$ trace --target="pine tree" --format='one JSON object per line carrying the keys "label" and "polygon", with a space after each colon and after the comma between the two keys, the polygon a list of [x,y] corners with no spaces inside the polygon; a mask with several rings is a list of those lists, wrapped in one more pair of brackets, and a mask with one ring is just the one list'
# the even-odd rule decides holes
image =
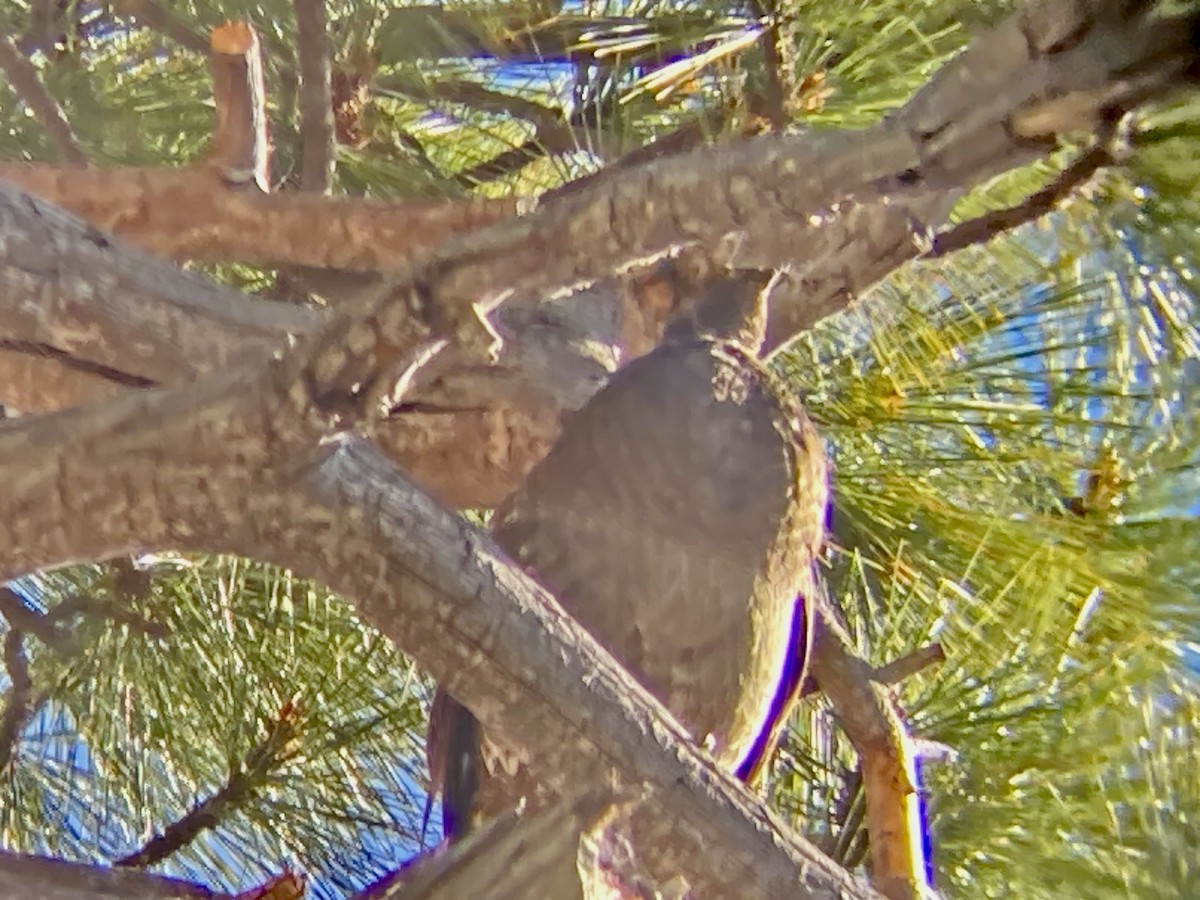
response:
{"label": "pine tree", "polygon": [[[773,362],[803,399],[827,442],[835,474],[826,582],[858,653],[875,668],[937,648],[945,656],[889,687],[911,735],[921,740],[920,784],[932,882],[950,897],[1191,897],[1200,800],[1196,628],[1198,334],[1196,292],[1200,233],[1198,96],[1184,92],[1060,143],[956,199],[949,226],[922,255],[835,309],[820,309]],[[835,140],[896,110],[986,29],[1013,15],[1013,3],[800,0],[727,4],[565,6],[546,2],[399,7],[377,2],[44,2],[0,3],[0,176],[39,193],[15,162],[182,168],[213,158],[209,32],[229,19],[251,23],[262,43],[274,190],[441,204],[545,195],[708,144],[739,144],[785,128]],[[2,571],[25,575],[0,593],[7,678],[0,713],[0,848],[91,863],[147,868],[227,891],[247,889],[287,870],[307,873],[311,896],[346,896],[374,883],[431,842],[423,745],[432,680],[341,597],[279,565],[163,546],[151,553],[30,574],[19,553]],[[794,828],[856,874],[871,867],[861,759],[820,692],[805,699],[766,775],[763,792]],[[31,340],[0,336],[0,401],[13,413],[49,412],[158,380],[119,380],[120,366],[70,363],[87,338],[58,333]],[[271,265],[253,252],[194,251],[176,256],[196,273],[296,312],[338,306],[361,278],[319,259]],[[311,84],[323,43],[331,66],[324,107],[313,112]],[[468,517],[480,522],[496,488],[476,491]],[[139,241],[134,224],[112,219],[95,223]],[[336,291],[318,276],[335,268]]]}

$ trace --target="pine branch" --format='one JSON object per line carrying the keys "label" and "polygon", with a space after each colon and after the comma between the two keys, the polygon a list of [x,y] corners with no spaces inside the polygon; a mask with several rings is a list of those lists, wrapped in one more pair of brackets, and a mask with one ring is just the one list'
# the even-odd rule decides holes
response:
{"label": "pine branch", "polygon": [[289,704],[281,711],[279,719],[271,725],[267,736],[247,754],[242,764],[230,771],[224,784],[212,795],[195,806],[181,818],[172,823],[138,850],[114,861],[113,865],[119,867],[146,868],[160,863],[196,840],[205,832],[219,827],[225,818],[240,811],[266,783],[272,773],[292,752],[291,745],[298,733],[294,707]]}
{"label": "pine branch", "polygon": [[19,99],[27,105],[52,141],[63,159],[71,166],[84,167],[88,165],[87,155],[75,135],[61,107],[46,89],[36,69],[8,35],[0,34],[0,68],[8,79],[10,87]]}
{"label": "pine branch", "polygon": [[6,696],[3,712],[0,716],[0,773],[5,773],[17,757],[17,749],[25,728],[34,712],[33,693],[33,683],[28,672],[28,661],[25,653],[23,633],[11,624],[4,638],[4,662],[10,683]]}
{"label": "pine branch", "polygon": [[208,57],[210,50],[210,42],[201,34],[195,31],[156,0],[117,0],[112,4],[119,16],[133,18],[139,23],[162,34],[182,47],[203,57]]}
{"label": "pine branch", "polygon": [[1114,152],[1109,140],[1101,139],[1077,157],[1053,182],[1014,206],[994,211],[954,226],[936,235],[931,249],[922,257],[928,259],[940,258],[974,245],[985,243],[997,236],[1034,221],[1051,212],[1063,202],[1080,191],[1101,169],[1121,163],[1121,155]]}
{"label": "pine branch", "polygon": [[[945,651],[941,644],[936,642],[920,648],[873,670],[870,677],[873,682],[880,685],[895,685],[932,666],[944,662],[946,658]],[[809,672],[799,694],[801,699],[820,692],[821,686],[813,674]]]}
{"label": "pine branch", "polygon": [[895,685],[932,666],[946,661],[946,652],[941,643],[934,643],[917,649],[906,655],[875,669],[872,675],[872,680],[881,685]]}

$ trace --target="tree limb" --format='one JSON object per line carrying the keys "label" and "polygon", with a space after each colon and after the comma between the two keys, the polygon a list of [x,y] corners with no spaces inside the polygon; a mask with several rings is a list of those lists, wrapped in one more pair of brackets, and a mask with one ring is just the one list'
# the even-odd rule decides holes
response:
{"label": "tree limb", "polygon": [[84,218],[94,226],[126,238],[163,258],[212,262],[236,261],[268,267],[299,265],[356,271],[381,271],[399,268],[416,256],[443,245],[453,236],[511,216],[517,205],[516,200],[422,201],[387,202],[363,199],[331,198],[305,193],[265,194],[255,190],[232,190],[218,174],[204,168],[164,169],[117,167],[100,170],[72,170],[36,164],[0,163],[0,176]]}
{"label": "tree limb", "polygon": [[222,180],[231,185],[246,186],[253,185],[264,192],[270,188],[268,127],[260,41],[256,31],[245,22],[234,21],[212,29],[210,63],[216,119],[207,163],[218,171]]}
{"label": "tree limb", "polygon": [[300,73],[301,150],[300,185],[302,190],[322,194],[328,192],[334,170],[336,146],[331,87],[332,80],[325,0],[294,0],[293,5],[296,22],[296,42]]}
{"label": "tree limb", "polygon": [[1111,149],[1106,143],[1099,143],[1087,149],[1078,157],[1050,184],[1013,206],[988,212],[978,217],[958,224],[942,232],[934,239],[932,247],[923,258],[939,258],[980,243],[984,243],[996,236],[1033,221],[1050,212],[1089,181],[1101,169],[1117,162]]}
{"label": "tree limb", "polygon": [[134,19],[137,23],[160,33],[184,48],[201,56],[207,56],[210,50],[210,42],[201,34],[195,31],[156,0],[115,0],[112,5],[118,16]]}
{"label": "tree limb", "polygon": [[885,689],[876,683],[876,673],[850,649],[848,637],[833,617],[820,608],[811,664],[812,674],[833,706],[838,721],[859,754],[866,799],[867,827],[870,836],[872,883],[891,900],[909,900],[929,895],[931,888],[926,882],[926,867],[917,792],[915,760],[905,726]]}
{"label": "tree limb", "polygon": [[106,869],[94,866],[34,856],[24,856],[0,851],[0,900],[24,900],[35,897],[45,900],[77,900],[81,898],[111,898],[123,900],[170,900],[190,898],[206,898],[210,900],[235,900],[233,895],[217,893],[200,886],[180,880],[138,871]]}
{"label": "tree limb", "polygon": [[946,661],[945,650],[941,644],[936,642],[917,649],[874,670],[872,674],[872,680],[881,685],[894,685],[931,666]]}
{"label": "tree limb", "polygon": [[274,770],[282,764],[290,751],[289,744],[295,737],[297,728],[293,708],[287,707],[269,727],[267,732],[240,764],[231,766],[225,781],[213,794],[199,802],[182,817],[172,822],[136,851],[114,861],[115,867],[146,868],[160,863],[197,839],[205,832],[219,827],[228,816],[244,809],[246,803],[254,793],[265,786]]}
{"label": "tree limb", "polygon": [[608,803],[602,798],[587,794],[573,801],[563,800],[531,817],[514,812],[491,821],[461,844],[438,848],[432,853],[413,861],[355,895],[351,900],[457,900],[464,897],[511,900],[534,897],[561,897],[563,872],[578,884],[577,861],[581,839]]}

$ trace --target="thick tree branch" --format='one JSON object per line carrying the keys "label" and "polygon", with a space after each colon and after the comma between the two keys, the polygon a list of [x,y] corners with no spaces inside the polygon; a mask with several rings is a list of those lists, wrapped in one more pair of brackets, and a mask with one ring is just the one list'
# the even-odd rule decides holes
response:
{"label": "thick tree branch", "polygon": [[233,895],[216,893],[201,886],[176,879],[136,871],[107,869],[59,860],[0,852],[0,900],[27,900],[34,897],[44,900],[78,900],[82,898],[111,898],[125,900],[187,900],[194,897],[209,900],[236,900]]}
{"label": "thick tree branch", "polygon": [[97,227],[126,238],[163,258],[212,262],[238,261],[268,267],[299,265],[336,269],[380,271],[399,268],[417,255],[439,247],[456,234],[476,229],[514,214],[516,200],[428,201],[389,202],[325,197],[300,193],[271,194],[231,189],[217,173],[204,169],[109,168],[102,170],[66,170],[48,166],[0,163],[0,177],[77,214]]}
{"label": "thick tree branch", "polygon": [[206,371],[227,369],[247,360],[260,361],[292,335],[314,329],[323,317],[312,311],[251,300],[241,293],[180,270],[172,264],[112,240],[60,210],[0,185],[0,228],[4,248],[0,258],[0,321],[5,339],[50,347],[97,367],[161,384]]}
{"label": "thick tree branch", "polygon": [[[26,412],[49,411],[112,395],[112,374],[128,383],[175,383],[263,358],[290,339],[313,334],[326,317],[318,312],[249,298],[102,236],[67,214],[18,193],[0,188],[0,229],[6,250],[0,260],[0,329],[20,347],[52,347],[51,356],[0,352],[0,403]],[[449,504],[473,507],[490,506],[504,498],[555,438],[561,411],[581,406],[619,360],[621,340],[651,346],[663,324],[661,317],[640,322],[635,330],[621,329],[619,311],[625,299],[619,283],[608,281],[590,290],[547,304],[503,309],[497,323],[507,342],[498,366],[482,367],[449,353],[429,370],[405,411],[380,424],[376,437],[392,456]]]}

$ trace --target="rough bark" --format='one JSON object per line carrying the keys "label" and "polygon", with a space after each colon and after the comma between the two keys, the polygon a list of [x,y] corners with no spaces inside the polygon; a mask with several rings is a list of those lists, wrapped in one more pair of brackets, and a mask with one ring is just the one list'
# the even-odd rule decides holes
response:
{"label": "rough bark", "polygon": [[511,813],[496,819],[466,842],[449,848],[439,848],[358,894],[353,900],[455,900],[467,897],[487,897],[491,900],[521,900],[532,897],[556,898],[557,876],[565,865],[574,870],[581,837],[607,803],[602,799],[586,796],[573,802],[563,801],[533,816]]}
{"label": "rough bark", "polygon": [[212,74],[215,120],[208,162],[227,184],[254,185],[264,191],[269,189],[269,139],[260,41],[256,31],[245,22],[231,22],[212,30],[210,65]]}
{"label": "rough bark", "polygon": [[0,852],[0,900],[25,900],[35,897],[47,900],[76,900],[81,897],[104,898],[121,898],[125,900],[169,900],[189,898],[207,898],[211,900],[235,900],[231,895],[215,893],[200,886],[176,879],[138,871],[105,869],[88,865],[32,856],[21,856]]}
{"label": "rough bark", "polygon": [[399,268],[418,254],[435,249],[454,236],[512,215],[518,206],[515,200],[454,200],[390,202],[328,197],[304,193],[265,194],[250,186],[232,189],[219,170],[202,167],[187,169],[111,168],[100,170],[65,169],[36,164],[0,163],[0,176],[79,215],[98,228],[126,238],[163,258],[209,262],[237,261],[269,267],[296,265],[354,271],[380,271]]}

